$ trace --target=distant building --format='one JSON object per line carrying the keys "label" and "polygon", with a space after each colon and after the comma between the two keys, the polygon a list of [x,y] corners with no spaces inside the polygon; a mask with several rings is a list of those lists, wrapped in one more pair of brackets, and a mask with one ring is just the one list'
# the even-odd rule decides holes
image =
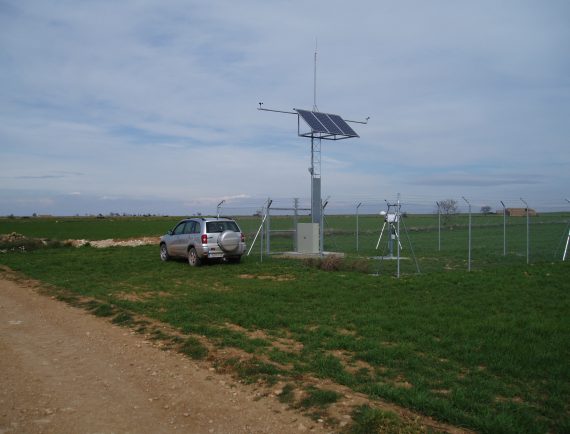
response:
{"label": "distant building", "polygon": [[[506,208],[506,214],[507,216],[516,217],[525,217],[527,212],[527,208]],[[530,208],[528,210],[528,215],[531,216],[537,216],[537,214],[535,210]]]}

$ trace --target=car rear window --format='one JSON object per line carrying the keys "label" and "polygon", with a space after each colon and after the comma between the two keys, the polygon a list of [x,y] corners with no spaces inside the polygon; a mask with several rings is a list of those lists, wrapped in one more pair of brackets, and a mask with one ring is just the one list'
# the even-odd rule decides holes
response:
{"label": "car rear window", "polygon": [[206,223],[206,233],[220,233],[228,230],[236,232],[239,232],[239,229],[236,223],[232,221],[214,221]]}

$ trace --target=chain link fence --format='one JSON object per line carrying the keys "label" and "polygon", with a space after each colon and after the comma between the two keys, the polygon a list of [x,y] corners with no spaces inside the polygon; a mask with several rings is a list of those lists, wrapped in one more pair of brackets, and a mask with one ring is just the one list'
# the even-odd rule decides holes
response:
{"label": "chain link fence", "polygon": [[[346,256],[371,260],[371,271],[391,273],[396,269],[394,257],[400,256],[400,266],[403,273],[415,273],[456,269],[475,270],[506,265],[562,260],[570,234],[570,204],[562,200],[559,205],[543,203],[536,208],[522,200],[495,201],[499,205],[494,209],[484,200],[460,199],[445,199],[429,203],[425,200],[409,201],[401,200],[399,209],[396,201],[348,201],[327,203],[324,214],[324,251],[343,252]],[[258,235],[251,255],[276,254],[295,250],[296,223],[310,222],[310,199],[273,198],[247,204],[224,204],[220,214],[236,217],[247,236],[249,245]],[[399,216],[388,223],[389,214]]]}

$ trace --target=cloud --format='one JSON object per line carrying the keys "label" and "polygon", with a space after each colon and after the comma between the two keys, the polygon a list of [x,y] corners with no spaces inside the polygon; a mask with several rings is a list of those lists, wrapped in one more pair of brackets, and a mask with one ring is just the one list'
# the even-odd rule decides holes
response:
{"label": "cloud", "polygon": [[448,174],[446,175],[436,175],[414,179],[409,182],[413,184],[434,186],[447,186],[452,185],[458,187],[468,186],[477,187],[498,187],[510,185],[522,186],[540,184],[544,182],[544,176],[534,174],[524,175],[496,175],[483,174],[479,176],[475,176],[466,174]]}
{"label": "cloud", "polygon": [[[570,105],[570,59],[566,54],[570,36],[570,5],[554,0],[545,6],[529,0],[498,2],[487,0],[473,3],[361,1],[348,8],[342,2],[318,0],[296,8],[286,1],[155,2],[59,2],[34,0],[26,2],[2,2],[0,17],[0,78],[3,84],[0,102],[0,169],[4,189],[67,194],[72,189],[94,197],[115,197],[126,206],[140,200],[192,201],[198,198],[308,196],[309,141],[296,136],[296,119],[290,115],[256,111],[258,100],[275,109],[313,106],[313,49],[318,35],[317,101],[319,108],[354,120],[372,116],[368,125],[354,125],[362,138],[323,144],[323,188],[336,197],[373,197],[379,192],[426,186],[447,192],[450,187],[536,189],[537,195],[561,196],[570,179],[568,146]],[[0,214],[11,206],[4,200]]]}

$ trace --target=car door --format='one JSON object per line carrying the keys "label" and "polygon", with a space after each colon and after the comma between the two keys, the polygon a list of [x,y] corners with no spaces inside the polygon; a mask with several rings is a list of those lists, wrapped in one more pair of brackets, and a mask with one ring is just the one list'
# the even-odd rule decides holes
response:
{"label": "car door", "polygon": [[183,240],[184,232],[187,222],[181,222],[175,227],[171,236],[171,240],[169,248],[169,253],[173,256],[182,256],[184,253],[183,244],[182,246]]}
{"label": "car door", "polygon": [[191,232],[190,243],[195,247],[200,255],[203,251],[202,247],[201,234],[201,223],[198,221],[194,221],[195,225],[191,228]]}
{"label": "car door", "polygon": [[193,221],[187,221],[185,227],[182,232],[179,239],[180,255],[186,255],[188,250],[188,245],[193,244],[192,239],[192,235],[197,222]]}

